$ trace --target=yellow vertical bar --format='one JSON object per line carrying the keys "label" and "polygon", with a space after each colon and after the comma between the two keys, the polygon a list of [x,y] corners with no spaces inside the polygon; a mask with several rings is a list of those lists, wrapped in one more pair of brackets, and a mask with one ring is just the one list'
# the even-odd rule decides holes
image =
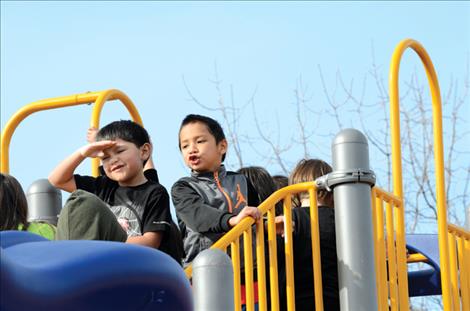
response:
{"label": "yellow vertical bar", "polygon": [[379,261],[379,245],[378,234],[379,236],[378,230],[377,219],[376,198],[376,194],[375,187],[372,187],[371,192],[372,214],[373,235],[374,247],[375,275],[376,273],[376,288],[378,300],[378,310],[381,310],[381,296],[380,285],[381,281]]}
{"label": "yellow vertical bar", "polygon": [[270,282],[270,291],[271,311],[279,311],[279,299],[278,276],[277,253],[277,243],[275,223],[275,213],[274,209],[269,209],[267,215],[268,213],[268,240],[269,260]]}
{"label": "yellow vertical bar", "polygon": [[[467,300],[470,301],[470,265],[466,264],[464,266],[464,273],[466,274],[467,286],[466,284],[467,289],[466,293],[464,292],[467,297]],[[465,261],[463,262],[467,263],[470,262],[470,238],[468,237],[467,237],[464,243],[464,248],[465,258],[464,256]]]}
{"label": "yellow vertical bar", "polygon": [[245,277],[246,302],[246,307],[247,311],[254,311],[254,297],[253,274],[253,270],[252,239],[252,235],[251,226],[243,232],[244,252],[244,261],[245,265],[244,269]]}
{"label": "yellow vertical bar", "polygon": [[241,311],[241,297],[240,288],[241,284],[240,277],[240,259],[239,242],[239,238],[238,238],[233,242],[231,244],[231,257],[233,266],[234,280],[233,278],[234,286],[234,310],[237,311]]}
{"label": "yellow vertical bar", "polygon": [[460,289],[462,305],[462,310],[470,310],[470,306],[469,295],[470,289],[468,286],[468,279],[467,281],[468,274],[466,271],[470,263],[467,259],[465,255],[464,238],[459,236],[457,240],[458,242],[458,255],[459,263]]}
{"label": "yellow vertical bar", "polygon": [[396,263],[395,242],[393,218],[393,208],[390,202],[386,202],[386,218],[387,238],[388,260],[388,269],[390,296],[391,311],[398,310],[398,303],[397,272]]}
{"label": "yellow vertical bar", "polygon": [[450,310],[460,310],[459,293],[458,284],[457,267],[456,244],[455,238],[453,233],[448,233],[448,238],[449,260],[450,277],[451,291],[451,296],[453,308]]}
{"label": "yellow vertical bar", "polygon": [[384,221],[384,212],[383,201],[380,197],[376,200],[380,207],[378,215],[378,229],[379,227],[378,235],[380,243],[379,244],[379,251],[380,249],[379,256],[380,263],[379,265],[381,273],[381,279],[382,277],[380,292],[381,290],[382,302],[383,310],[388,310],[388,290],[387,269],[387,265],[385,236],[384,232],[385,228]]}
{"label": "yellow vertical bar", "polygon": [[405,232],[404,221],[400,221],[404,219],[404,209],[401,201],[399,204],[395,205],[394,213],[396,226],[396,238],[397,260],[398,279],[399,289],[399,301],[400,309],[409,310],[409,297],[408,288],[406,285],[406,290],[402,284],[408,284],[407,277],[408,277],[407,272],[408,268],[407,266],[406,251]]}
{"label": "yellow vertical bar", "polygon": [[380,311],[384,311],[388,309],[388,298],[386,274],[385,242],[384,232],[383,209],[382,199],[378,197],[374,186],[372,189],[373,218],[375,242],[376,273],[377,277],[377,283],[378,305]]}
{"label": "yellow vertical bar", "polygon": [[[256,224],[256,243],[257,265],[258,294],[259,310],[263,311],[267,310],[266,283],[265,263],[264,232],[264,221],[261,217]],[[270,208],[274,210],[274,207]]]}
{"label": "yellow vertical bar", "polygon": [[[466,293],[467,296],[469,301],[470,301],[470,267],[469,265],[465,265],[464,271],[466,275],[467,285],[467,289],[468,289]],[[470,262],[470,239],[468,236],[464,243],[465,261],[466,262]]]}
{"label": "yellow vertical bar", "polygon": [[309,189],[310,207],[310,224],[311,234],[312,256],[312,262],[313,268],[314,280],[315,310],[324,311],[323,300],[322,277],[321,264],[320,241],[319,234],[319,223],[317,201],[317,194],[316,189]]}
{"label": "yellow vertical bar", "polygon": [[292,215],[291,206],[292,208],[291,196],[287,195],[284,199],[284,215],[285,219],[284,226],[285,252],[286,276],[286,281],[287,307],[289,311],[295,311],[295,286],[294,281],[293,258],[293,248],[292,219]]}

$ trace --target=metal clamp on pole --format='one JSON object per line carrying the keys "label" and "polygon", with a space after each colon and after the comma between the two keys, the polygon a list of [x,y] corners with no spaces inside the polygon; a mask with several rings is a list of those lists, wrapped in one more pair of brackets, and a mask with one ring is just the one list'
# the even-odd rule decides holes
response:
{"label": "metal clamp on pole", "polygon": [[361,132],[354,129],[345,129],[336,135],[332,145],[333,165],[333,172],[315,182],[328,190],[333,189],[334,198],[336,239],[338,262],[338,272],[341,310],[365,311],[378,309],[377,302],[372,218],[371,188],[375,183],[375,174],[369,168],[368,142],[366,138]]}
{"label": "metal clamp on pole", "polygon": [[315,180],[316,185],[318,189],[323,189],[331,192],[334,186],[341,184],[348,183],[364,183],[368,184],[372,187],[375,185],[376,179],[375,173],[371,170],[362,169],[361,167],[356,169],[339,171],[335,171],[328,174],[320,177]]}

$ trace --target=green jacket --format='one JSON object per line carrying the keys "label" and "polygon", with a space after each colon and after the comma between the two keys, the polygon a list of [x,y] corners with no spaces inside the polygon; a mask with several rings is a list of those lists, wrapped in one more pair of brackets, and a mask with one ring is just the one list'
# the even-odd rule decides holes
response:
{"label": "green jacket", "polygon": [[[26,231],[27,231],[41,236],[50,240],[54,240],[56,230],[55,226],[52,225],[47,223],[41,222],[30,222]],[[25,231],[23,226],[25,225],[21,224],[18,226],[18,230],[23,231]]]}

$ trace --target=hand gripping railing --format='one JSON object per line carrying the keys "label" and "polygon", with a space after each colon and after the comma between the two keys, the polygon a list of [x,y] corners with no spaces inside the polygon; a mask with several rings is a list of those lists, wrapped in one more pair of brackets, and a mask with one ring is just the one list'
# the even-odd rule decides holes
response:
{"label": "hand gripping railing", "polygon": [[[9,149],[11,138],[15,130],[21,121],[31,114],[38,111],[54,109],[65,107],[94,103],[90,126],[99,128],[100,115],[105,102],[113,100],[120,100],[126,107],[134,121],[142,125],[142,120],[135,106],[128,96],[119,90],[112,89],[96,92],[91,92],[41,100],[29,104],[23,107],[12,116],[6,124],[1,136],[1,145],[0,149],[1,153],[0,172],[5,173],[9,173]],[[97,177],[98,174],[99,159],[96,158],[92,160],[92,174]]]}
{"label": "hand gripping railing", "polygon": [[[310,199],[310,210],[313,263],[315,296],[315,310],[323,310],[323,305],[319,233],[316,191],[316,186],[313,181],[289,186],[278,190],[257,207],[262,215],[267,215],[267,220],[269,259],[271,310],[279,311],[279,299],[277,263],[277,249],[275,221],[275,204],[283,199],[284,205],[284,217],[286,276],[287,298],[287,310],[295,310],[294,272],[293,259],[292,217],[291,208],[291,195],[301,192],[308,192]],[[253,268],[252,243],[251,227],[255,222],[253,218],[247,217],[227,233],[219,240],[213,244],[211,248],[219,249],[225,252],[230,245],[234,276],[234,310],[241,310],[240,275],[240,258],[239,239],[243,235],[245,266],[246,306],[248,311],[254,310]],[[259,303],[259,310],[267,310],[266,275],[264,241],[264,228],[266,219],[262,217],[256,224],[256,256]],[[190,279],[193,273],[191,264],[185,272]]]}
{"label": "hand gripping railing", "polygon": [[[447,220],[444,167],[442,125],[441,96],[437,76],[431,60],[428,54],[422,45],[416,41],[411,39],[405,39],[398,44],[393,54],[391,63],[389,80],[391,111],[390,110],[391,126],[392,152],[393,184],[394,194],[403,200],[402,170],[401,155],[400,132],[399,89],[398,85],[399,69],[401,58],[404,52],[408,48],[412,48],[419,56],[425,68],[430,88],[432,100],[433,122],[434,150],[437,213],[438,239],[440,256],[441,282],[443,304],[444,310],[452,310],[452,291],[450,273],[449,244],[448,235],[449,226]],[[405,245],[397,245],[399,253],[399,259],[398,264],[402,266],[406,264],[404,259]],[[404,227],[404,213],[403,209],[399,209],[397,215],[397,222],[399,227]],[[397,243],[404,241],[404,237],[397,239]],[[399,269],[399,273],[406,273],[406,269]],[[400,286],[408,286],[406,282]],[[403,231],[398,230],[397,234]]]}

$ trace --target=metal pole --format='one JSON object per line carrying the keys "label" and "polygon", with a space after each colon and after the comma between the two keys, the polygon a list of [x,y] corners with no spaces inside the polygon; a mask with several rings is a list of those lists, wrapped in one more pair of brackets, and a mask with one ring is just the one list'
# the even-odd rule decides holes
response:
{"label": "metal pole", "polygon": [[207,249],[198,254],[193,263],[193,276],[192,283],[193,287],[195,311],[234,311],[233,277],[233,270],[231,261],[228,255],[217,249]]}
{"label": "metal pole", "polygon": [[28,206],[28,221],[44,221],[57,226],[58,217],[62,208],[62,198],[60,190],[51,185],[48,179],[39,179],[32,183],[28,189],[26,194]]}
{"label": "metal pole", "polygon": [[334,140],[332,147],[333,161],[333,171],[330,175],[329,185],[334,187],[336,242],[337,247],[340,299],[341,311],[349,310],[353,311],[368,310],[378,310],[375,269],[372,217],[371,187],[375,182],[375,175],[369,168],[368,141],[361,132],[354,129],[345,129],[338,133]]}

